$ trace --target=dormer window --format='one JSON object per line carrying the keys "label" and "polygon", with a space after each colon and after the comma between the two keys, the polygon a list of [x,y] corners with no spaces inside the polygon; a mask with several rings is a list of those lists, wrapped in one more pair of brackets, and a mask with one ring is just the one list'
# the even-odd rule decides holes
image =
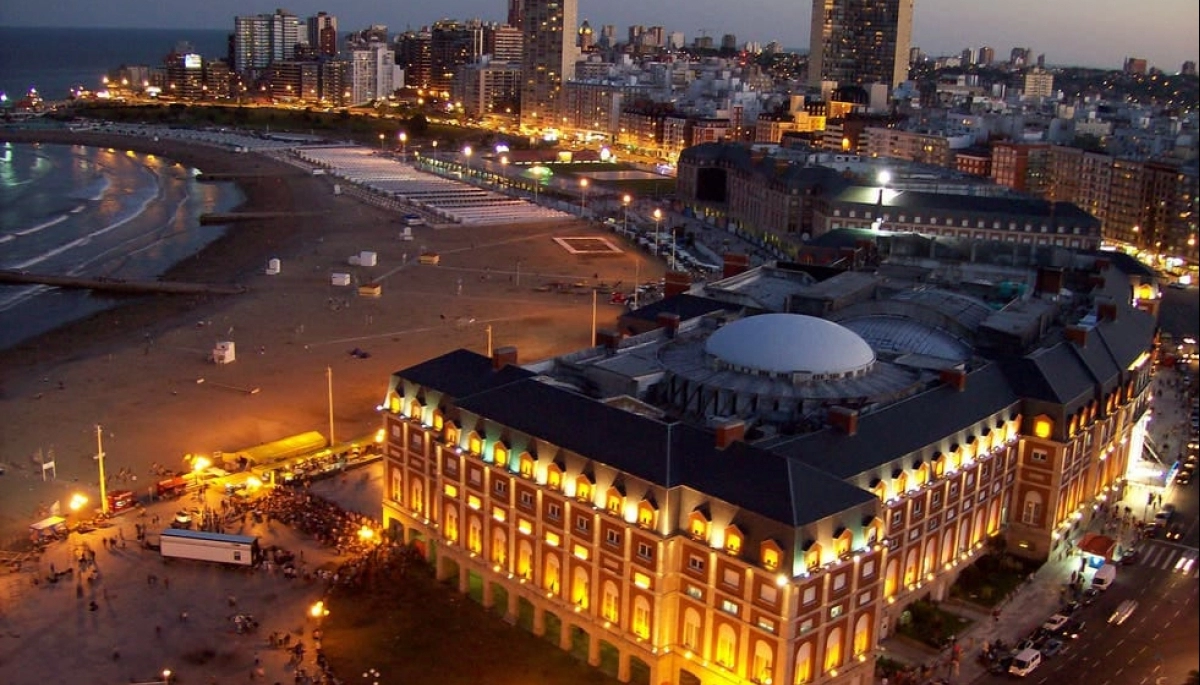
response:
{"label": "dormer window", "polygon": [[624,497],[617,488],[613,487],[608,490],[606,494],[605,504],[605,508],[608,513],[616,516],[620,516]]}
{"label": "dormer window", "polygon": [[527,452],[523,452],[519,458],[519,472],[522,477],[531,479],[534,477],[535,465],[535,459]]}
{"label": "dormer window", "polygon": [[760,558],[763,568],[769,571],[775,571],[779,569],[782,556],[782,551],[777,543],[772,540],[765,540],[760,547]]}
{"label": "dormer window", "polygon": [[500,466],[505,466],[508,462],[508,450],[503,442],[498,442],[493,445],[492,452],[492,458],[495,465]]}
{"label": "dormer window", "polygon": [[810,541],[809,545],[804,551],[805,568],[810,572],[820,567],[821,563],[822,549],[821,545],[814,541]]}
{"label": "dormer window", "polygon": [[724,549],[729,555],[737,556],[741,553],[744,541],[744,536],[737,526],[729,526],[725,532],[725,540]]}
{"label": "dormer window", "polygon": [[468,438],[467,449],[469,453],[478,456],[482,454],[483,448],[483,440],[477,433],[472,432]]}
{"label": "dormer window", "polygon": [[547,487],[552,490],[561,491],[562,487],[562,472],[560,467],[556,464],[551,463],[547,468]]}
{"label": "dormer window", "polygon": [[587,475],[580,475],[576,480],[576,496],[581,502],[591,503],[593,495],[593,484]]}
{"label": "dormer window", "polygon": [[637,521],[638,526],[645,529],[653,529],[657,518],[657,509],[649,502],[644,500],[638,504]]}
{"label": "dormer window", "polygon": [[689,516],[688,525],[688,531],[690,536],[695,540],[707,541],[708,535],[708,531],[710,523],[703,513],[694,510]]}

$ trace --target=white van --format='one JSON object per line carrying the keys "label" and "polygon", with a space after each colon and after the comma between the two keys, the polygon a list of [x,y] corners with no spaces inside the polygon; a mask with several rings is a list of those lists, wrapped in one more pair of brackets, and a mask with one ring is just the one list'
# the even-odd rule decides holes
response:
{"label": "white van", "polygon": [[1105,562],[1095,573],[1092,582],[1092,587],[1098,590],[1107,590],[1115,579],[1117,570],[1115,566]]}
{"label": "white van", "polygon": [[1042,653],[1036,649],[1028,648],[1019,652],[1013,659],[1009,667],[1009,674],[1014,676],[1025,677],[1039,666],[1042,660]]}

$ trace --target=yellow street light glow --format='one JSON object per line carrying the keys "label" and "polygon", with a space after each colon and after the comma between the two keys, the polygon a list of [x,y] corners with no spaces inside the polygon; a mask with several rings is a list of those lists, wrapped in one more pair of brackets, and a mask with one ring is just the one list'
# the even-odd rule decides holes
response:
{"label": "yellow street light glow", "polygon": [[193,471],[198,473],[211,466],[212,464],[211,460],[205,457],[196,457],[193,462]]}
{"label": "yellow street light glow", "polygon": [[68,507],[72,511],[77,511],[81,508],[88,502],[88,498],[84,494],[77,493],[71,496]]}
{"label": "yellow street light glow", "polygon": [[310,607],[309,612],[310,616],[314,618],[322,618],[328,615],[329,611],[325,606],[323,601],[317,601]]}
{"label": "yellow street light glow", "polygon": [[358,532],[358,536],[363,540],[371,540],[374,536],[374,531],[368,526],[365,525],[360,528]]}

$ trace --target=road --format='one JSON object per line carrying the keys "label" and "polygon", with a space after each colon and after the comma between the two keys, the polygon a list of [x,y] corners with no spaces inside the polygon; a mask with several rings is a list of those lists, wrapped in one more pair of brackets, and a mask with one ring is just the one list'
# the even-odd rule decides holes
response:
{"label": "road", "polygon": [[[1025,679],[1035,685],[1079,683],[1089,685],[1182,685],[1189,670],[1198,668],[1196,647],[1200,632],[1200,613],[1197,606],[1198,551],[1194,548],[1163,541],[1149,541],[1142,544],[1142,556],[1137,564],[1121,567],[1115,582],[1093,605],[1081,608],[1075,616],[1086,622],[1083,633],[1062,652],[1046,661]],[[1139,603],[1133,614],[1121,625],[1108,624],[1108,618],[1119,604],[1129,598]],[[1011,683],[1010,676],[985,676],[979,683]]]}

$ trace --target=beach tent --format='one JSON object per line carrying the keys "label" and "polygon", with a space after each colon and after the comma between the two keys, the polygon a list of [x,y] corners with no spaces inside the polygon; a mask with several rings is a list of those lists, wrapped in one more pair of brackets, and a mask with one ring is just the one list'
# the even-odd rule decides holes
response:
{"label": "beach tent", "polygon": [[50,537],[62,532],[66,532],[66,518],[59,516],[51,516],[35,523],[30,526],[31,533],[31,537],[36,540],[45,537]]}

